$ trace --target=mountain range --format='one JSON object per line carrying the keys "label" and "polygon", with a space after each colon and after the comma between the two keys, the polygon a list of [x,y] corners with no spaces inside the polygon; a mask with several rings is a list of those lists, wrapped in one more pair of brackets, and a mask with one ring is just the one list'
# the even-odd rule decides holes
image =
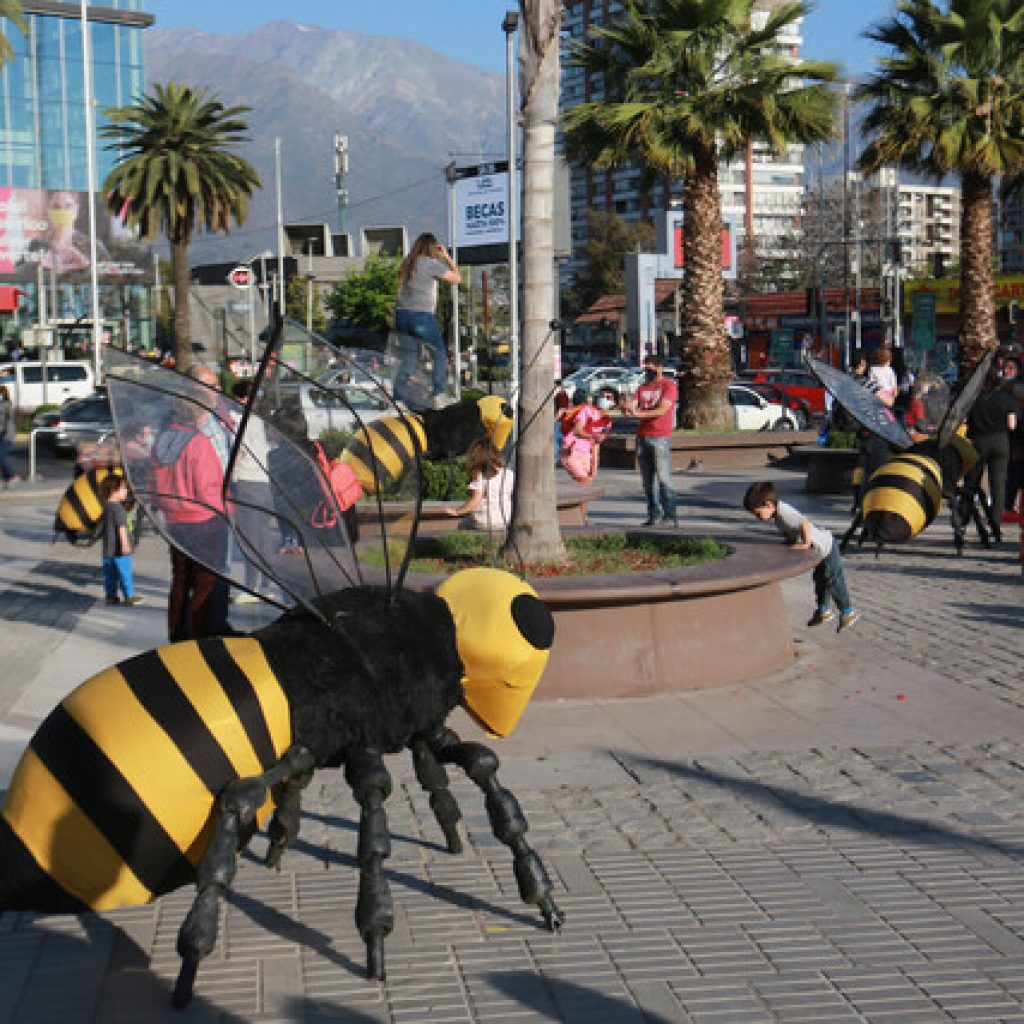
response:
{"label": "mountain range", "polygon": [[278,21],[240,35],[210,35],[193,28],[149,29],[144,35],[147,84],[175,80],[209,88],[226,106],[246,105],[250,140],[241,152],[258,170],[264,188],[254,196],[246,224],[226,236],[199,236],[192,247],[192,263],[246,259],[265,249],[276,249],[275,138],[281,138],[282,203],[285,222],[327,222],[336,233],[339,221],[334,172],[334,135],[348,136],[349,158],[345,227],[356,245],[360,227],[406,225],[411,239],[426,229],[446,237],[444,167],[454,159],[461,165],[503,159],[505,143],[505,77],[443,55],[424,45],[399,39]]}

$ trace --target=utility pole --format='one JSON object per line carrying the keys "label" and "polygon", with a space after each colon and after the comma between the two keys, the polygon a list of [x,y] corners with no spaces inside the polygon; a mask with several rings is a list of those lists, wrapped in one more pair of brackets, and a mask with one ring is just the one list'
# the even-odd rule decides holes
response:
{"label": "utility pole", "polygon": [[849,252],[850,232],[849,191],[850,165],[850,96],[851,86],[848,81],[844,86],[844,121],[843,138],[844,160],[843,193],[842,211],[843,215],[843,264],[844,320],[845,366],[850,364],[850,328],[851,324],[849,295],[850,283],[850,256]]}
{"label": "utility pole", "polygon": [[345,235],[345,214],[348,203],[348,192],[345,186],[345,179],[349,169],[348,144],[348,136],[336,132],[334,139],[334,147],[335,155],[334,160],[335,180],[337,199],[339,231],[341,235]]}

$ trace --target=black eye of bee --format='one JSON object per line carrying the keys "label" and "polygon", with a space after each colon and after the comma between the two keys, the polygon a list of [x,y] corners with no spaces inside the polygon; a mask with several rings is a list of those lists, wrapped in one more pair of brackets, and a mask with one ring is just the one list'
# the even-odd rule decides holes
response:
{"label": "black eye of bee", "polygon": [[502,415],[507,418],[511,419],[513,415],[513,411],[511,405],[507,402],[502,404],[501,411]]}
{"label": "black eye of bee", "polygon": [[550,650],[554,636],[554,620],[549,609],[540,599],[530,594],[519,594],[513,599],[511,607],[512,618],[524,639],[537,650]]}

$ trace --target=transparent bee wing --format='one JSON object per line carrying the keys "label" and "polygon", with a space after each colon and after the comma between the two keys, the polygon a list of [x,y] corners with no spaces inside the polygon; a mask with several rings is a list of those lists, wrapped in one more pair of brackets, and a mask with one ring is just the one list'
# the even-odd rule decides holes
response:
{"label": "transparent bee wing", "polygon": [[[132,489],[166,539],[182,552],[234,583],[284,608],[298,603],[312,608],[319,597],[360,581],[351,542],[322,468],[307,453],[273,425],[245,415],[245,407],[202,382],[109,347],[106,352],[109,394],[126,472]],[[152,427],[152,446],[134,442],[140,426]]]}
{"label": "transparent bee wing", "polygon": [[[317,498],[311,515],[319,522],[338,520],[353,542],[358,536],[362,578],[394,588],[399,586],[407,565],[408,539],[416,534],[421,510],[421,458],[426,447],[422,420],[392,396],[398,366],[388,352],[343,349],[288,319],[281,324],[278,340],[265,356],[249,403],[250,416],[290,444],[287,455],[270,454],[266,475],[276,487],[278,503],[292,520],[299,508],[308,510],[309,499],[299,498],[288,468],[295,449],[318,465],[331,493]],[[248,429],[242,430],[246,443],[250,443]]]}
{"label": "transparent bee wing", "polygon": [[851,416],[865,428],[901,450],[910,448],[913,442],[906,430],[889,408],[880,401],[877,396],[857,382],[853,377],[811,356],[805,356],[805,362],[809,369]]}
{"label": "transparent bee wing", "polygon": [[438,357],[436,351],[416,337],[402,332],[392,331],[387,338],[386,349],[389,360],[394,369],[392,392],[395,398],[411,409],[432,408],[434,393],[432,385],[435,361]]}
{"label": "transparent bee wing", "polygon": [[971,376],[950,407],[939,429],[937,440],[941,448],[948,445],[953,435],[966,420],[981,390],[988,372],[995,357],[995,350],[990,350],[979,362]]}

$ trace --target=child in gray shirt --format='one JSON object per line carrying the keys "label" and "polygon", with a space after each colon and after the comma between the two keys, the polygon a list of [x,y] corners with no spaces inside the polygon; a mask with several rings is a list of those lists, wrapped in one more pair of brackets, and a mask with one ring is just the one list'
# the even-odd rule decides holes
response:
{"label": "child in gray shirt", "polygon": [[744,496],[744,508],[761,521],[773,521],[793,550],[813,550],[819,558],[813,573],[816,608],[807,626],[814,626],[833,621],[839,614],[838,633],[850,628],[859,619],[859,613],[853,608],[846,584],[843,565],[838,546],[830,532],[815,525],[792,506],[780,500],[772,482],[765,481],[751,485]]}

